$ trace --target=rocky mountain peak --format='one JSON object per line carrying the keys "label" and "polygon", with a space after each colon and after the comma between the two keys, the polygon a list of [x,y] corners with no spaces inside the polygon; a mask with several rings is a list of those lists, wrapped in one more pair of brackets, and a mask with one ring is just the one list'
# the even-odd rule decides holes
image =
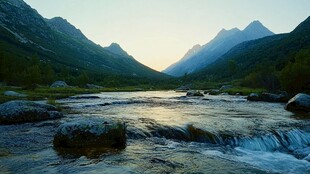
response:
{"label": "rocky mountain peak", "polygon": [[243,32],[248,38],[248,40],[258,39],[259,38],[267,36],[274,35],[274,33],[264,26],[260,21],[256,20],[252,22],[243,30]]}
{"label": "rocky mountain peak", "polygon": [[123,50],[119,44],[115,43],[111,43],[111,45],[107,47],[105,47],[103,48],[115,54],[127,57],[129,56],[127,52]]}
{"label": "rocky mountain peak", "polygon": [[303,32],[301,31],[307,32],[304,34],[310,35],[308,34],[310,30],[310,15],[309,17],[296,27],[293,32]]}
{"label": "rocky mountain peak", "polygon": [[88,40],[84,34],[78,29],[67,21],[67,20],[60,17],[55,17],[51,19],[46,19],[46,21],[50,27],[54,30],[59,32],[63,34],[65,34],[74,38],[84,40]]}

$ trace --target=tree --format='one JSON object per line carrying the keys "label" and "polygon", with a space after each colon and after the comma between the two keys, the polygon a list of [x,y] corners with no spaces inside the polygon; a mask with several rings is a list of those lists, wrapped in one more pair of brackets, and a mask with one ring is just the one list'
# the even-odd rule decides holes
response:
{"label": "tree", "polygon": [[48,66],[45,66],[43,72],[42,71],[43,75],[44,78],[42,79],[44,84],[50,84],[56,80],[56,76],[54,71],[52,67],[50,65],[46,65]]}
{"label": "tree", "polygon": [[282,70],[280,73],[280,79],[282,87],[286,90],[290,92],[295,93],[301,92],[309,88],[310,82],[310,51],[308,50],[301,50],[301,51],[297,53],[293,61],[288,63]]}
{"label": "tree", "polygon": [[28,68],[27,69],[28,79],[27,86],[31,86],[36,84],[40,84],[41,82],[41,73],[40,69],[38,65],[33,65],[35,66],[32,66]]}
{"label": "tree", "polygon": [[228,64],[228,68],[229,72],[231,75],[232,76],[236,73],[237,69],[237,65],[236,61],[232,60],[229,60]]}
{"label": "tree", "polygon": [[86,72],[84,70],[79,76],[77,79],[77,84],[80,86],[85,86],[88,82],[89,84],[89,78]]}
{"label": "tree", "polygon": [[62,66],[60,74],[60,78],[65,81],[68,79],[69,75],[69,70],[66,66]]}

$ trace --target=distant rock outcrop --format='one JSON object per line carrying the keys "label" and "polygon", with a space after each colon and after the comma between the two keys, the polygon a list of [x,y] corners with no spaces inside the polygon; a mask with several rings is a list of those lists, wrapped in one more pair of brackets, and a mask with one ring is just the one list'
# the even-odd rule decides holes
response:
{"label": "distant rock outcrop", "polygon": [[67,84],[67,83],[63,81],[56,81],[49,87],[54,88],[66,88],[70,86],[68,85]]}
{"label": "distant rock outcrop", "polygon": [[0,124],[12,124],[30,122],[42,121],[44,120],[60,118],[64,115],[57,111],[56,107],[46,104],[41,104],[30,101],[17,100],[15,101],[11,101],[0,105]]}
{"label": "distant rock outcrop", "polygon": [[102,89],[103,87],[98,85],[90,84],[86,84],[86,87],[90,89]]}

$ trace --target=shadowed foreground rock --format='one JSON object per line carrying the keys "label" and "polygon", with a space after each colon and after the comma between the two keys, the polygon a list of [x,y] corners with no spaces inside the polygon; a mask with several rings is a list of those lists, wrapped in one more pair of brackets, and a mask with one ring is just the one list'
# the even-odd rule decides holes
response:
{"label": "shadowed foreground rock", "polygon": [[54,119],[64,117],[62,116],[64,115],[57,111],[56,107],[46,104],[41,104],[30,101],[17,100],[15,101],[10,101],[0,105],[0,124],[12,124],[29,122],[44,121],[42,120]]}
{"label": "shadowed foreground rock", "polygon": [[304,94],[305,93],[300,93],[298,94],[288,101],[288,102],[285,107],[286,110],[293,111],[299,111],[310,112],[310,95]]}
{"label": "shadowed foreground rock", "polygon": [[116,148],[121,149],[126,147],[126,130],[125,125],[120,122],[108,120],[94,119],[89,120],[82,120],[74,121],[62,124],[58,129],[54,139],[53,143],[56,148],[60,147],[67,148]]}

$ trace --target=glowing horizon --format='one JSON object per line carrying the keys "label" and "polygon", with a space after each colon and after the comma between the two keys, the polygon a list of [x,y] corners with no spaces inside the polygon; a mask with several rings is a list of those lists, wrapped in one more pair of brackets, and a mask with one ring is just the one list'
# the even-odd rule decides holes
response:
{"label": "glowing horizon", "polygon": [[254,20],[258,20],[269,29],[275,33],[286,33],[291,31],[301,22],[309,16],[310,1],[306,0],[273,0],[272,2],[267,0],[233,0],[235,1],[225,0],[218,1],[212,0],[134,0],[129,1],[123,0],[90,0],[86,1],[80,0],[54,0],[49,2],[40,0],[25,0],[25,2],[35,9],[45,18],[52,18],[58,16],[66,19],[73,25],[81,30],[85,36],[94,42],[103,46],[108,46],[114,42],[120,44],[122,48],[140,62],[156,70],[161,71],[181,59],[186,52],[193,46],[197,44],[203,45],[212,39],[222,28],[229,29],[237,27],[241,30]]}

